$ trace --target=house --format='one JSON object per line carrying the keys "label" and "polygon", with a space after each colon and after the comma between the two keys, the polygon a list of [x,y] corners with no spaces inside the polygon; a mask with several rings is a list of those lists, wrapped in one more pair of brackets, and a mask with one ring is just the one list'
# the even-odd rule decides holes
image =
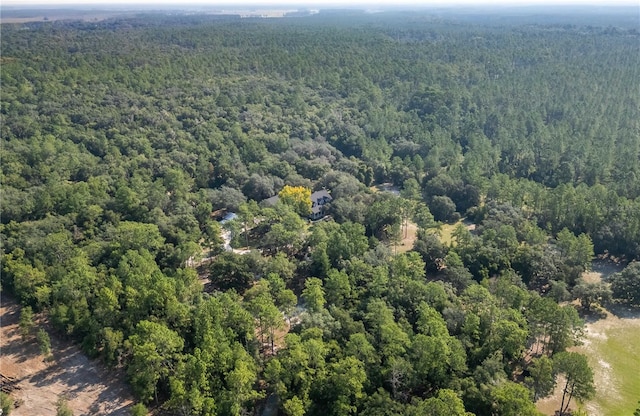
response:
{"label": "house", "polygon": [[322,190],[311,193],[311,198],[312,206],[311,208],[312,212],[309,217],[312,220],[316,220],[324,217],[326,209],[326,204],[330,203],[333,199],[327,190]]}
{"label": "house", "polygon": [[[310,195],[311,202],[311,214],[307,217],[312,220],[317,220],[324,217],[326,214],[327,207],[326,204],[330,203],[333,199],[327,190],[322,190],[314,192]],[[271,206],[276,205],[280,198],[276,195],[266,199],[262,201],[262,204],[266,206]]]}

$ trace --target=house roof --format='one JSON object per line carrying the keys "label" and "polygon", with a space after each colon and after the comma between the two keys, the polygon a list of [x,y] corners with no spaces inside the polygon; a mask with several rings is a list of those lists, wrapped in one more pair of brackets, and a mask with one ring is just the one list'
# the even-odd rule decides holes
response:
{"label": "house roof", "polygon": [[315,201],[319,199],[326,198],[330,201],[333,199],[329,193],[326,189],[324,189],[312,193],[311,196],[311,201]]}
{"label": "house roof", "polygon": [[279,200],[279,197],[280,196],[276,195],[262,201],[263,204],[266,205],[271,206],[276,205]]}
{"label": "house roof", "polygon": [[331,202],[333,198],[331,196],[328,191],[323,189],[324,190],[317,191],[311,194],[312,208],[311,207],[312,215],[316,216],[315,215],[323,212],[325,208],[323,203]]}
{"label": "house roof", "polygon": [[236,218],[237,218],[237,214],[232,212],[228,212],[219,223],[223,224]]}

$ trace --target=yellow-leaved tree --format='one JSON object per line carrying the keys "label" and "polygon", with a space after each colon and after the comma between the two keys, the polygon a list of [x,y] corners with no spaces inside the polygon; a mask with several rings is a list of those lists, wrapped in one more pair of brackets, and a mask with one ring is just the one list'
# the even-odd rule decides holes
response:
{"label": "yellow-leaved tree", "polygon": [[304,216],[311,214],[312,203],[311,198],[311,189],[301,186],[293,186],[285,185],[278,195],[282,202],[292,207],[299,215]]}

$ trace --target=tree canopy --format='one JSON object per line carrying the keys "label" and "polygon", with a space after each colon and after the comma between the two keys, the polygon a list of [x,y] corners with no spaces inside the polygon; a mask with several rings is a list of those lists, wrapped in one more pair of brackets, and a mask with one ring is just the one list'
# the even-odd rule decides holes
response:
{"label": "tree canopy", "polygon": [[[232,16],[154,13],[90,21],[66,21],[2,24],[1,48],[1,283],[23,306],[19,325],[26,342],[34,333],[33,314],[46,314],[56,336],[69,337],[107,365],[122,368],[140,404],[133,409],[142,414],[148,405],[162,414],[235,415],[259,413],[267,402],[282,414],[389,415],[535,415],[534,399],[547,396],[561,373],[565,380],[562,413],[573,396],[584,401],[593,395],[593,375],[583,356],[565,350],[578,342],[584,325],[573,305],[559,304],[573,294],[587,307],[608,300],[607,288],[590,286],[579,279],[596,255],[603,254],[640,261],[640,149],[637,81],[640,77],[637,23],[622,15],[566,15],[546,23],[533,16],[436,15],[427,10],[409,14],[322,11],[308,16],[263,19]],[[634,305],[640,303],[638,261],[610,279],[613,298]],[[311,191],[327,190],[332,197],[324,221],[309,222]],[[399,243],[416,232],[414,247]],[[262,202],[277,195],[280,203]]]}

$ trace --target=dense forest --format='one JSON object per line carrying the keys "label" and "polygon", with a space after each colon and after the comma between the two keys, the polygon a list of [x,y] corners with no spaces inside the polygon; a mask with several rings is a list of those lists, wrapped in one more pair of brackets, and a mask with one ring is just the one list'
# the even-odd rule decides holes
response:
{"label": "dense forest", "polygon": [[[275,403],[279,415],[537,415],[534,400],[549,395],[561,374],[567,398],[587,399],[594,393],[593,377],[584,356],[566,350],[580,341],[583,324],[579,312],[610,300],[640,305],[640,159],[640,33],[632,27],[590,24],[490,24],[439,18],[426,13],[323,13],[306,17],[261,20],[213,16],[148,15],[97,22],[52,22],[2,26],[1,87],[2,182],[1,193],[2,290],[21,301],[27,335],[32,312],[45,313],[59,336],[75,340],[87,354],[124,371],[140,403],[134,410],[174,415],[260,415],[266,402]],[[608,284],[588,284],[579,278],[598,254],[630,264]],[[307,221],[309,191],[327,189],[332,195],[325,221]],[[419,228],[413,249],[398,254],[397,245],[410,222]],[[455,224],[451,244],[440,237],[442,224]],[[390,182],[400,192],[376,192],[372,186]],[[238,215],[223,224],[217,220],[230,211]],[[280,194],[274,205],[262,201]]]}

